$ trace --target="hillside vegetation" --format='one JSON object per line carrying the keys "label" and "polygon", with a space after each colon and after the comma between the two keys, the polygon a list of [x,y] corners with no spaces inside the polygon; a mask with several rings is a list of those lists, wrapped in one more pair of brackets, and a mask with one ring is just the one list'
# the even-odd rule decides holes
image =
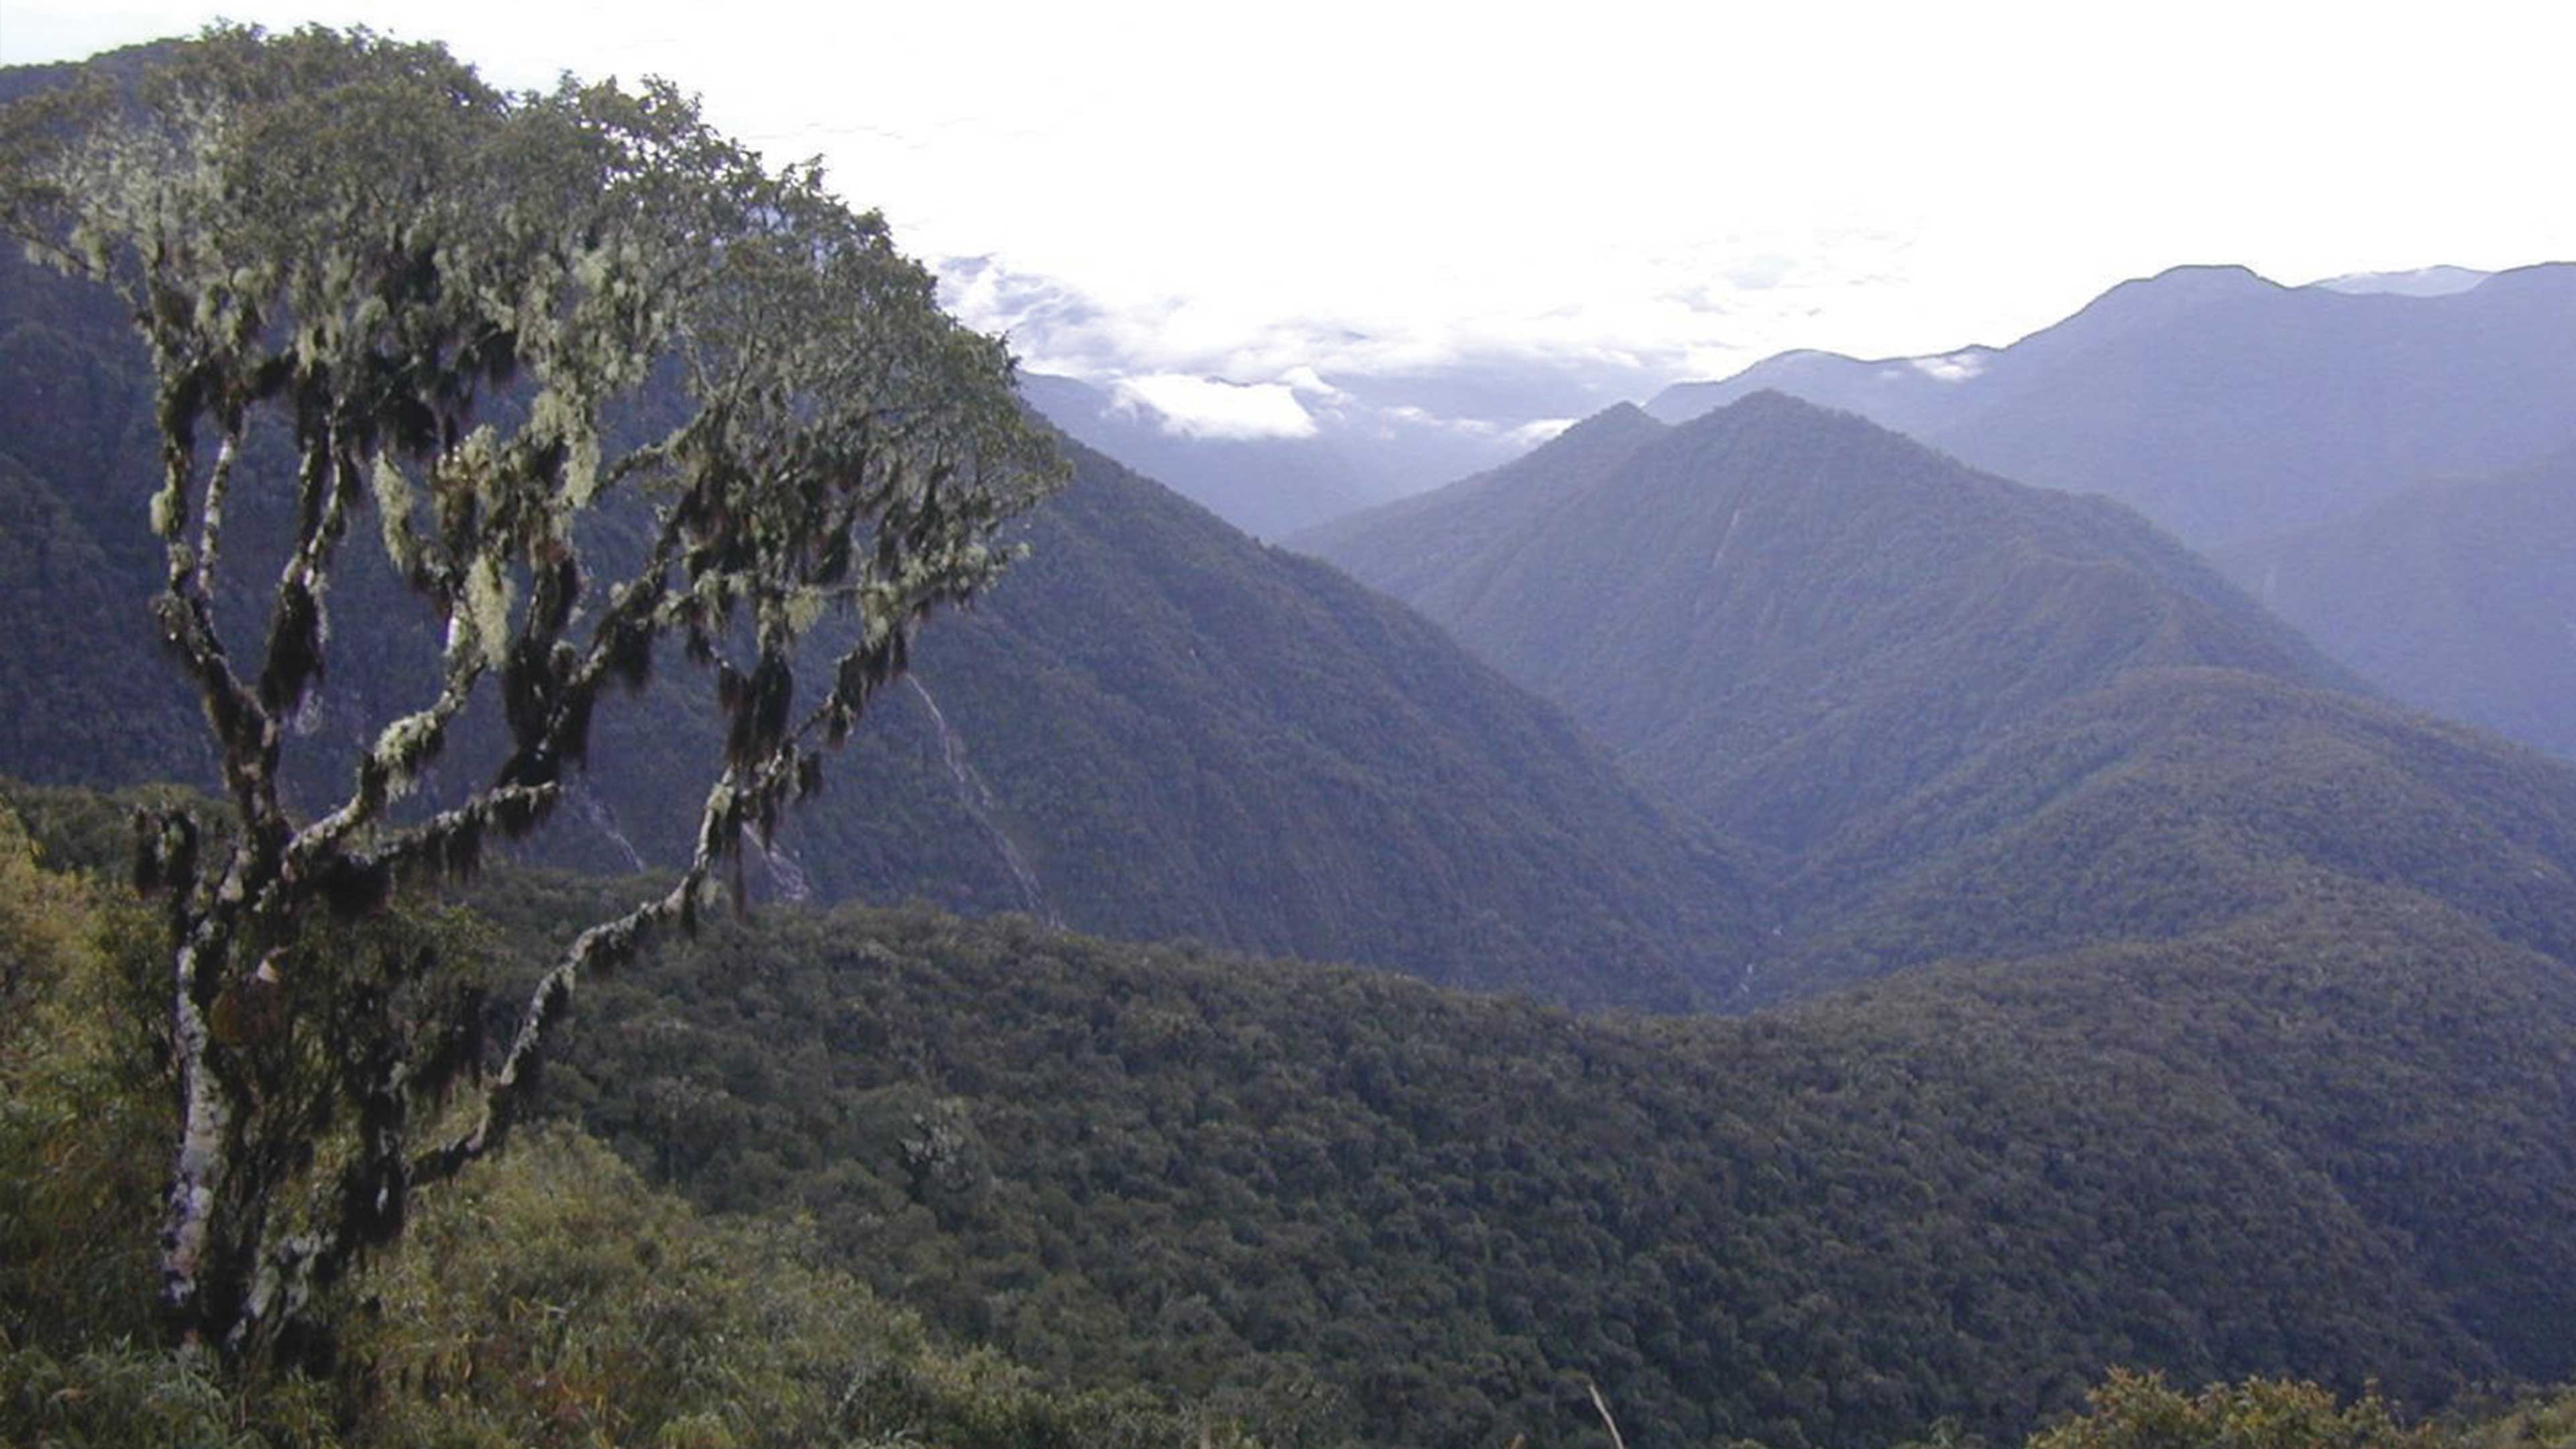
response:
{"label": "hillside vegetation", "polygon": [[2141,671],[2044,711],[1898,804],[1828,840],[1808,856],[1786,888],[1797,941],[1750,994],[1756,1000],[1951,956],[2019,955],[2109,940],[2166,940],[2327,893],[2385,892],[2392,901],[2437,901],[2515,942],[2576,965],[2576,773],[2558,762],[2371,702],[2233,671],[2204,668]]}
{"label": "hillside vegetation", "polygon": [[[918,913],[775,914],[710,937],[593,996],[556,1092],[592,1131],[712,1208],[800,1208],[880,1291],[1070,1382],[1156,1382],[1183,1393],[1337,1404],[1332,1431],[1371,1442],[1463,1445],[1582,1434],[1597,1379],[1635,1442],[1892,1443],[1945,1416],[1997,1436],[2071,1409],[2110,1363],[2163,1368],[2187,1383],[2257,1372],[2378,1381],[2418,1406],[2494,1375],[2563,1376],[2576,1300],[2576,974],[2429,901],[2327,889],[2181,941],[1924,971],[1781,1015],[1649,1021],[1594,1019],[1345,971],[1128,946]],[[550,922],[596,886],[516,880],[485,901],[503,922]]]}
{"label": "hillside vegetation", "polygon": [[[2321,1391],[2253,1383],[2190,1407],[2159,1382],[2115,1375],[2072,1420],[2110,1363],[2162,1371],[2183,1384],[2255,1374],[2379,1381],[2408,1415],[2499,1375],[2565,1375],[2576,1272],[2576,980],[2432,904],[2324,894],[2192,941],[1925,972],[1788,1013],[1741,1020],[1592,1018],[1360,972],[1137,946],[914,912],[766,910],[592,993],[553,1092],[564,1123],[418,1205],[406,1244],[340,1289],[355,1306],[328,1375],[221,1381],[146,1342],[153,1154],[168,1107],[146,1028],[151,922],[108,887],[38,869],[14,820],[0,814],[0,1075],[4,1160],[48,1167],[0,1176],[0,1427],[24,1442],[82,1444],[923,1443],[986,1445],[1605,1443],[1590,1397],[1597,1383],[1633,1442],[1893,1443],[2050,1430],[2066,1446],[2259,1407],[2279,1445],[2563,1445],[2566,1404],[2511,1405],[2459,1429],[2405,1429],[2373,1400],[2346,1415]],[[507,875],[481,893],[501,976],[629,884]],[[19,792],[50,859],[112,860],[117,808],[78,792]]]}

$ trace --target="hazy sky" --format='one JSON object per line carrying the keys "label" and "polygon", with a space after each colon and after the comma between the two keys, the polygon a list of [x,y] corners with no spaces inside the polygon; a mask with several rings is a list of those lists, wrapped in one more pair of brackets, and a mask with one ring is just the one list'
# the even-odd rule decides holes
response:
{"label": "hazy sky", "polygon": [[[1034,365],[1164,388],[1180,406],[1229,406],[1226,390],[1196,401],[1169,374],[1205,374],[1267,387],[1230,396],[1242,408],[1277,404],[1312,367],[1337,382],[1468,361],[1528,363],[1639,385],[1723,373],[1788,346],[1890,355],[2012,340],[2122,279],[2184,262],[2237,261],[2284,282],[2447,261],[2486,269],[2576,256],[2576,189],[2563,162],[2576,131],[2576,7],[2538,3],[2419,6],[2151,3],[1664,4],[1169,4],[592,4],[226,0],[222,14],[277,27],[314,19],[442,40],[499,82],[660,72],[701,93],[715,123],[784,159],[820,152],[850,199],[885,209],[907,249],[938,266],[971,321],[1008,328]],[[43,61],[196,27],[213,12],[179,5],[0,0],[0,61]]]}

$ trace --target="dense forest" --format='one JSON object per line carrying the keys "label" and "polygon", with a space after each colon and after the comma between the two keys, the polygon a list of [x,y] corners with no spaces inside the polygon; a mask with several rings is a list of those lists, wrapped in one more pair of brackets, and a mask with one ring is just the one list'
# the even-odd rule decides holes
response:
{"label": "dense forest", "polygon": [[[2113,1364],[2191,1384],[2262,1374],[2382,1389],[2404,1415],[2454,1403],[2468,1385],[2566,1376],[2576,1267],[2576,980],[2437,906],[2323,897],[2181,945],[1920,972],[1792,1012],[1745,1018],[1594,1019],[1355,971],[1070,937],[1023,919],[978,924],[927,912],[765,910],[594,991],[550,1092],[563,1125],[423,1206],[405,1248],[345,1287],[361,1307],[330,1381],[271,1389],[258,1411],[282,1442],[321,1442],[353,1413],[386,1443],[421,1434],[781,1443],[909,1429],[935,1443],[1167,1443],[1202,1426],[1272,1444],[1582,1443],[1599,1433],[1589,1387],[1598,1384],[1632,1442],[1899,1443],[1934,1431],[2007,1440],[2074,1413]],[[11,1182],[7,1409],[114,1443],[120,1421],[183,1437],[225,1422],[222,1397],[146,1351],[98,1346],[136,1331],[156,1119],[149,1009],[117,1008],[149,925],[109,887],[39,871],[23,838],[10,847],[10,1156],[54,1166]],[[551,939],[632,885],[507,873],[472,901],[496,980],[533,970]],[[53,860],[108,862],[121,852],[115,802],[43,790],[17,795]]]}

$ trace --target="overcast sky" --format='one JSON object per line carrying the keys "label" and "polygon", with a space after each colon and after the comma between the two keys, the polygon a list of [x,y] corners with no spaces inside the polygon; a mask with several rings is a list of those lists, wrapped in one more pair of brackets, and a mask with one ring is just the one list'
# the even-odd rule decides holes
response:
{"label": "overcast sky", "polygon": [[[2241,262],[2284,283],[2446,262],[2487,269],[2576,256],[2574,7],[2553,4],[1975,3],[1557,4],[1029,4],[594,4],[226,0],[222,14],[275,27],[313,19],[441,40],[503,84],[659,72],[701,93],[713,121],[783,160],[821,153],[846,196],[886,211],[906,249],[942,270],[954,305],[979,325],[1008,328],[1033,365],[1108,380],[1198,374],[1273,387],[1234,401],[1287,397],[1299,367],[1341,382],[1458,363],[1534,361],[1635,386],[1724,373],[1778,349],[1807,346],[1881,356],[2004,342],[2062,316],[2114,282],[2183,262]],[[52,60],[196,27],[214,12],[178,5],[0,0],[0,61]]]}

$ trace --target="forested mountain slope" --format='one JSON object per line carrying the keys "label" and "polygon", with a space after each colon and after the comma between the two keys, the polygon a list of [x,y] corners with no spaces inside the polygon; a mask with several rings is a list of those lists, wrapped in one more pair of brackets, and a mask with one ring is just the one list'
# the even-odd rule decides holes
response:
{"label": "forested mountain slope", "polygon": [[1864,421],[1766,392],[1671,430],[1631,414],[1606,414],[1509,468],[1306,536],[1366,576],[1399,589],[1491,659],[1585,720],[1639,773],[1714,826],[1774,849],[1783,928],[1772,950],[1732,986],[1731,1005],[1779,1002],[1949,957],[2032,955],[2115,941],[2173,941],[2334,888],[2437,900],[2522,945],[2576,963],[2576,771],[2491,738],[2374,703],[2339,669],[2206,566],[2114,503],[2016,486],[1974,471]]}
{"label": "forested mountain slope", "polygon": [[1898,804],[1819,843],[1790,883],[1793,943],[1746,995],[1757,1002],[1952,956],[2024,955],[2113,940],[2164,941],[2325,895],[2380,894],[2403,910],[2437,902],[2576,971],[2576,769],[2485,736],[2355,698],[2223,668],[2147,669],[2044,710]]}
{"label": "forested mountain slope", "polygon": [[1399,964],[1450,981],[1525,986],[1546,997],[1673,1005],[1677,986],[1744,959],[1756,915],[1748,884],[1723,853],[1690,840],[1561,717],[1477,662],[1427,622],[1310,560],[1258,545],[1153,484],[1085,452],[1072,490],[1028,529],[1031,554],[972,617],[925,633],[915,665],[965,739],[1044,886],[1069,920],[1113,923],[1126,936],[1198,935],[1307,956]]}
{"label": "forested mountain slope", "polygon": [[[1643,1022],[1593,1019],[1333,969],[1236,961],[909,913],[766,914],[592,994],[557,1093],[596,1132],[712,1205],[805,1208],[881,1290],[1073,1382],[1145,1381],[1317,1404],[1320,1438],[1421,1445],[1565,1441],[1586,1432],[1596,1379],[1634,1442],[1895,1443],[1942,1417],[1997,1436],[2069,1407],[2107,1363],[2162,1367],[2187,1382],[2266,1371],[2380,1382],[2418,1405],[2492,1374],[2561,1375],[2575,1363],[2576,974],[2425,900],[2327,887],[2185,940],[1923,972],[1783,1014]],[[485,900],[508,923],[578,919],[596,885],[512,880]]]}
{"label": "forested mountain slope", "polygon": [[[1734,870],[1652,810],[1562,718],[1472,660],[1426,623],[1310,561],[1266,549],[1159,487],[1077,447],[1074,483],[1024,528],[1033,552],[972,614],[935,619],[919,640],[912,683],[893,692],[754,881],[772,894],[930,900],[956,910],[1023,910],[1121,936],[1196,936],[1246,949],[1346,958],[1565,999],[1671,1007],[1695,1001],[1704,966],[1736,971],[1752,937],[1752,909]],[[159,563],[142,515],[157,470],[148,385],[135,343],[106,300],[10,260],[0,268],[0,489],[12,524],[0,538],[0,623],[19,644],[0,655],[0,683],[13,703],[0,727],[0,771],[39,781],[109,785],[157,778],[212,783],[196,705],[152,643],[144,603]],[[603,708],[593,762],[570,815],[550,832],[550,858],[619,870],[679,858],[717,745],[703,677],[673,657],[648,695]],[[345,622],[338,660],[289,749],[294,786],[310,802],[345,788],[353,751],[430,691],[438,645],[362,526],[331,604]],[[279,521],[262,489],[242,488],[232,511],[233,552],[248,556]],[[441,768],[463,772],[485,758],[470,727]]]}
{"label": "forested mountain slope", "polygon": [[2476,724],[2576,760],[2576,448],[2532,466],[2485,478],[2424,483],[2357,513],[2306,529],[2221,550],[2215,557],[2246,589],[2356,672],[2410,705]]}
{"label": "forested mountain slope", "polygon": [[2198,548],[2229,545],[2327,521],[2427,479],[2490,473],[2530,463],[2576,436],[2567,401],[2576,395],[2576,265],[2550,264],[2497,273],[2469,289],[2432,297],[2277,286],[2240,267],[2184,267],[2115,287],[2068,319],[2003,348],[1973,347],[1943,355],[1866,361],[1810,351],[1779,355],[1722,382],[1676,385],[1648,405],[1656,417],[1679,422],[1764,388],[1859,412],[2006,476],[2034,485],[2102,493],[2127,503]]}
{"label": "forested mountain slope", "polygon": [[[1640,438],[1645,420],[1605,416],[1510,468],[1300,539],[1417,605],[1506,672],[1576,714],[1638,774],[1724,829],[1792,851],[1899,799],[2032,713],[2140,667],[2217,664],[2304,682],[2335,682],[2340,673],[2198,560],[2121,507],[1984,476],[1862,419],[1765,392],[1682,426]],[[1596,448],[1601,432],[1635,446]]]}

